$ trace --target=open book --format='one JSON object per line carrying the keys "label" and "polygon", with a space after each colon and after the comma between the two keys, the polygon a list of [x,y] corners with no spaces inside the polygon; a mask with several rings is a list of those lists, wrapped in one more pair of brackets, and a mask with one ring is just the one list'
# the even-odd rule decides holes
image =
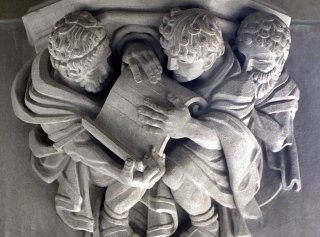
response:
{"label": "open book", "polygon": [[141,83],[136,83],[129,68],[125,68],[112,88],[99,114],[95,120],[83,119],[82,123],[85,129],[121,159],[125,160],[130,157],[132,157],[138,160],[144,156],[150,149],[152,145],[161,156],[170,137],[163,135],[149,133],[144,130],[139,122],[137,108],[143,104],[145,98],[149,98],[160,106],[173,106],[167,99],[168,94],[170,93],[178,97],[180,101],[195,112],[194,110],[200,110],[206,106],[206,100],[188,89],[184,87],[174,80],[163,74],[161,81],[153,85],[144,74]]}

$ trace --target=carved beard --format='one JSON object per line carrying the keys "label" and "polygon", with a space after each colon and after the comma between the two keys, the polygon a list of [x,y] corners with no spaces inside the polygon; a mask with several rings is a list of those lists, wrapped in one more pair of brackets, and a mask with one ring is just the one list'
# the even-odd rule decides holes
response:
{"label": "carved beard", "polygon": [[84,87],[86,91],[94,93],[96,93],[102,90],[104,86],[103,85],[106,79],[107,78],[102,76],[104,75],[99,75],[91,76],[93,75],[89,75],[82,78],[82,80],[80,82],[80,86]]}
{"label": "carved beard", "polygon": [[256,98],[259,99],[263,98],[266,95],[273,89],[279,78],[281,74],[283,67],[278,67],[276,67],[269,72],[268,73],[264,73],[257,70],[253,70],[249,72],[248,72],[250,77],[248,78],[252,79],[255,83],[257,87],[256,88]]}
{"label": "carved beard", "polygon": [[108,77],[109,73],[109,65],[106,71],[108,72],[102,74],[100,70],[96,70],[92,72],[88,73],[88,74],[81,78],[79,82],[81,87],[84,87],[86,91],[94,93],[96,93],[100,91],[104,88],[106,83],[105,82]]}

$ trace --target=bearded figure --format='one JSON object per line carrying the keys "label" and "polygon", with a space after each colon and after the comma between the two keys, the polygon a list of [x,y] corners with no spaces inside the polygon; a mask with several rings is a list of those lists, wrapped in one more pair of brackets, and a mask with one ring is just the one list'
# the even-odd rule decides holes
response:
{"label": "bearded figure", "polygon": [[[293,132],[293,123],[296,111],[298,110],[299,90],[294,81],[292,80],[284,66],[289,54],[291,39],[289,27],[279,18],[275,15],[259,12],[250,15],[243,20],[238,31],[237,38],[237,44],[238,50],[245,58],[243,66],[243,70],[247,71],[249,75],[249,80],[254,81],[256,89],[254,109],[249,126],[264,148],[264,162],[267,164],[264,168],[264,177],[272,180],[271,174],[275,178],[281,180],[276,187],[272,187],[262,182],[260,206],[264,205],[269,202],[282,190],[292,190],[299,191],[301,187],[297,149]],[[261,179],[264,181],[268,179]]]}

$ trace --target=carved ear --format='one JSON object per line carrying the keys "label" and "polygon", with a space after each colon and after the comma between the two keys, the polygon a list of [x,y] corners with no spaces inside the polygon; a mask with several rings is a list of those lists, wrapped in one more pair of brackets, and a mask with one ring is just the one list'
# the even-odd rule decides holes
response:
{"label": "carved ear", "polygon": [[209,53],[205,59],[205,61],[204,68],[202,68],[206,71],[210,69],[212,67],[216,60],[216,54],[214,53]]}

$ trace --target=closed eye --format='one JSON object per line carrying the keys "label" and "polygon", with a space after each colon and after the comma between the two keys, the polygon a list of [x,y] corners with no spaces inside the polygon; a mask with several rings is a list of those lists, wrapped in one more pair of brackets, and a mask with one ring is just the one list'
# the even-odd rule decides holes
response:
{"label": "closed eye", "polygon": [[260,63],[273,63],[273,60],[266,60],[259,59],[255,60],[258,61]]}
{"label": "closed eye", "polygon": [[253,65],[257,65],[267,67],[271,67],[271,66],[273,67],[274,66],[274,62],[273,61],[269,61],[268,59],[268,61],[264,60],[254,60],[253,63]]}

